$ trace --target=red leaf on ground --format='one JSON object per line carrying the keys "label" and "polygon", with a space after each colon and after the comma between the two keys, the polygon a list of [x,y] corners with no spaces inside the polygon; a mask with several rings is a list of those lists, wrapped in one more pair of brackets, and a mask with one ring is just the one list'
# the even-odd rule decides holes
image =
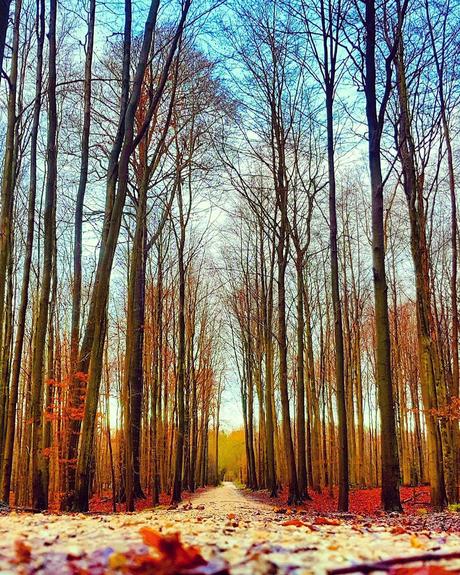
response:
{"label": "red leaf on ground", "polygon": [[400,534],[404,534],[408,533],[407,529],[401,526],[394,526],[390,531],[391,533],[396,535]]}
{"label": "red leaf on ground", "polygon": [[313,521],[318,525],[327,525],[336,526],[341,524],[341,520],[334,518],[322,517],[318,517]]}
{"label": "red leaf on ground", "polygon": [[389,575],[444,575],[453,573],[453,571],[450,571],[441,566],[430,565],[432,566],[406,567],[392,568]]}
{"label": "red leaf on ground", "polygon": [[171,564],[171,568],[178,570],[185,569],[191,569],[206,564],[206,560],[202,556],[198,548],[194,546],[184,546],[181,541],[178,533],[164,535],[159,533],[153,529],[148,527],[144,527],[140,529],[140,533],[143,539],[144,543],[156,551],[159,555],[159,559],[163,565]]}

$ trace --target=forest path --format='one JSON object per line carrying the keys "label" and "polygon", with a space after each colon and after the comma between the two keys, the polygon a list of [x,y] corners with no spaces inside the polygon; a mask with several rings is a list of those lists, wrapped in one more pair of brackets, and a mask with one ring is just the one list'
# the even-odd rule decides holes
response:
{"label": "forest path", "polygon": [[[424,524],[414,523],[414,517],[365,517],[349,514],[340,516],[332,513],[324,518],[311,513],[287,509],[274,509],[271,505],[257,501],[231,483],[196,494],[191,500],[185,500],[176,508],[159,507],[134,513],[101,514],[67,514],[63,515],[6,513],[0,514],[0,574],[74,575],[83,572],[89,575],[123,575],[140,574],[182,575],[187,571],[177,567],[174,557],[194,556],[195,551],[177,553],[176,532],[185,546],[192,545],[199,549],[207,564],[186,573],[196,575],[327,575],[333,569],[367,561],[374,562],[393,557],[419,556],[430,552],[447,553],[460,550],[460,531],[448,531],[454,514],[439,514],[438,523],[441,527],[430,529]],[[446,567],[460,572],[460,561],[445,561]],[[419,516],[416,521],[427,521]]]}
{"label": "forest path", "polygon": [[227,481],[216,487],[211,488],[191,498],[193,507],[201,506],[215,514],[223,515],[227,515],[232,513],[245,512],[259,513],[263,511],[273,513],[273,506],[255,500],[246,496],[243,491],[232,482]]}

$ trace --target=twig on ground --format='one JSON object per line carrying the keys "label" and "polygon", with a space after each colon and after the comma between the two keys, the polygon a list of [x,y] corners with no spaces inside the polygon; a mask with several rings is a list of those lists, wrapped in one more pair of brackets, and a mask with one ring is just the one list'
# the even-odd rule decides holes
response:
{"label": "twig on ground", "polygon": [[371,573],[375,571],[388,571],[395,566],[419,562],[430,562],[444,560],[460,559],[460,551],[454,551],[456,552],[440,553],[434,553],[434,552],[411,556],[401,557],[397,557],[381,561],[364,563],[338,568],[328,570],[328,575],[343,575],[357,573]]}

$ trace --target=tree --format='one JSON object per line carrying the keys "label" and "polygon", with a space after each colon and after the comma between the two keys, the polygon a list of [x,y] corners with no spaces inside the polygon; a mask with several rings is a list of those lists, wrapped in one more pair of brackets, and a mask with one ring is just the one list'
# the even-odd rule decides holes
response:
{"label": "tree", "polygon": [[[313,74],[320,82],[325,94],[326,123],[327,127],[327,150],[329,193],[329,217],[332,297],[334,320],[334,333],[336,353],[335,373],[337,392],[337,406],[339,430],[339,496],[338,507],[340,511],[348,511],[349,476],[347,419],[345,398],[344,349],[339,273],[337,238],[336,179],[334,153],[335,140],[334,129],[334,100],[341,72],[344,62],[339,60],[339,49],[341,40],[343,23],[346,16],[347,7],[342,1],[334,2],[329,0],[313,7],[311,15],[305,2],[301,2],[300,17],[306,28],[308,40],[319,70]],[[317,26],[320,30],[318,38]]]}
{"label": "tree", "polygon": [[[82,292],[82,250],[83,216],[84,203],[88,179],[92,102],[92,73],[96,12],[96,0],[90,0],[88,14],[86,56],[85,61],[83,99],[83,119],[81,141],[80,172],[75,204],[74,225],[73,270],[72,300],[71,341],[71,363],[73,374],[77,373],[78,356],[80,341],[81,308]],[[74,482],[75,458],[76,460],[81,417],[75,414],[71,419],[68,431],[69,435],[65,447],[67,464],[65,469],[64,484],[65,489],[68,490],[68,484]],[[78,411],[81,406],[80,396],[81,392],[81,382],[74,374],[69,408]],[[64,500],[64,509],[69,502]]]}
{"label": "tree", "polygon": [[45,436],[42,424],[43,411],[42,407],[43,393],[43,371],[44,367],[46,335],[48,326],[48,321],[51,281],[53,272],[55,247],[56,225],[57,161],[57,149],[56,145],[57,131],[56,74],[56,36],[57,4],[55,0],[51,0],[50,5],[48,41],[49,45],[48,68],[48,121],[47,144],[47,171],[44,212],[44,223],[43,262],[38,313],[34,334],[32,368],[32,389],[31,406],[33,426],[32,431],[32,485],[33,507],[40,510],[46,509],[48,504],[47,461],[42,441]]}
{"label": "tree", "polygon": [[387,285],[385,263],[383,180],[381,164],[381,141],[386,109],[392,86],[392,61],[398,46],[404,16],[407,5],[406,1],[398,16],[395,26],[394,38],[385,61],[384,91],[378,111],[376,63],[376,8],[374,0],[366,0],[364,19],[365,30],[364,79],[364,89],[366,101],[366,113],[368,129],[368,149],[372,204],[372,234],[373,274],[375,309],[376,355],[376,381],[378,392],[381,427],[382,491],[382,503],[386,511],[401,511],[399,492],[399,461],[396,436],[396,428],[391,369],[390,331],[388,313]]}
{"label": "tree", "polygon": [[39,126],[42,103],[40,95],[42,88],[43,66],[43,52],[45,32],[45,6],[44,1],[37,3],[36,25],[37,47],[35,90],[35,95],[30,143],[30,169],[29,190],[27,224],[26,251],[24,259],[20,301],[18,316],[17,329],[14,351],[14,357],[8,406],[4,447],[2,461],[2,469],[1,500],[5,502],[9,500],[13,459],[13,452],[16,429],[16,415],[26,324],[26,317],[29,300],[29,286],[34,236],[35,220],[35,207],[37,188],[37,150]]}

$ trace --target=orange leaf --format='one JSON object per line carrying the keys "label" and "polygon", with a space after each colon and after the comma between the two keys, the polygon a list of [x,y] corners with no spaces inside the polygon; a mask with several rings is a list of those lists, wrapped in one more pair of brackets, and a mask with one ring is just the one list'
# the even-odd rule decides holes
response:
{"label": "orange leaf", "polygon": [[282,523],[283,526],[291,526],[300,527],[307,526],[307,524],[302,521],[298,519],[292,519]]}
{"label": "orange leaf", "polygon": [[321,517],[317,517],[314,522],[315,524],[320,525],[329,525],[334,526],[341,525],[341,521],[339,519],[333,518]]}
{"label": "orange leaf", "polygon": [[404,527],[400,526],[395,526],[389,531],[393,534],[397,534],[396,535],[400,534],[404,534],[408,532],[407,531]]}
{"label": "orange leaf", "polygon": [[26,543],[22,540],[16,540],[14,544],[15,554],[16,555],[15,560],[16,563],[29,563],[31,559],[31,549],[30,545]]}
{"label": "orange leaf", "polygon": [[148,527],[144,527],[139,530],[145,544],[155,549],[160,556],[160,560],[168,564],[176,569],[193,568],[206,564],[206,562],[200,553],[198,548],[193,546],[185,547],[181,542],[178,533],[163,535]]}

